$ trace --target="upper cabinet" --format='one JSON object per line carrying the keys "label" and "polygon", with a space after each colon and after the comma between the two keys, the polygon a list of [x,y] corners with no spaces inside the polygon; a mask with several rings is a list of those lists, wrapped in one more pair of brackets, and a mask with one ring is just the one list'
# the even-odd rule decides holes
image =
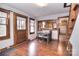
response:
{"label": "upper cabinet", "polygon": [[47,21],[46,25],[47,25],[46,29],[47,28],[51,30],[53,29],[53,21]]}
{"label": "upper cabinet", "polygon": [[45,20],[43,21],[38,21],[38,30],[40,31],[44,29],[48,29],[51,30],[55,28],[57,28],[57,24],[56,20]]}

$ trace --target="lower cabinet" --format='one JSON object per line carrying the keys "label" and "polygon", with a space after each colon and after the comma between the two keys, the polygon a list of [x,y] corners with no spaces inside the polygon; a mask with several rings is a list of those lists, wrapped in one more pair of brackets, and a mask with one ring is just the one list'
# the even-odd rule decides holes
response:
{"label": "lower cabinet", "polygon": [[52,39],[57,40],[59,40],[59,30],[57,29],[53,30],[52,31],[52,37],[51,35]]}

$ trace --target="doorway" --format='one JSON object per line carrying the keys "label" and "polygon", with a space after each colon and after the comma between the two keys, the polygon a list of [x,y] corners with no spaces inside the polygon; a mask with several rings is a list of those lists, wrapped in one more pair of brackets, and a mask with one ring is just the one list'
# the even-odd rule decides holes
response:
{"label": "doorway", "polygon": [[14,14],[14,45],[19,44],[27,40],[28,36],[28,24],[27,17],[23,15],[15,13]]}
{"label": "doorway", "polygon": [[68,21],[69,17],[67,16],[63,16],[65,17],[60,17],[58,18],[59,22],[59,26],[58,24],[59,30],[59,40],[62,41],[67,41],[67,36],[68,32],[67,34],[68,30]]}

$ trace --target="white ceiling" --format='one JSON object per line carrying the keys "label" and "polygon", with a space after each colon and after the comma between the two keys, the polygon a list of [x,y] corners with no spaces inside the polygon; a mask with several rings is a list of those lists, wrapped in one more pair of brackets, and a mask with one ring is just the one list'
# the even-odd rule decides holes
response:
{"label": "white ceiling", "polygon": [[63,5],[65,3],[48,3],[48,5],[44,7],[41,7],[33,3],[9,3],[6,5],[12,6],[10,7],[16,8],[26,13],[28,13],[34,16],[35,17],[39,17],[43,16],[52,15],[56,14],[61,13],[69,12],[69,8],[64,8]]}

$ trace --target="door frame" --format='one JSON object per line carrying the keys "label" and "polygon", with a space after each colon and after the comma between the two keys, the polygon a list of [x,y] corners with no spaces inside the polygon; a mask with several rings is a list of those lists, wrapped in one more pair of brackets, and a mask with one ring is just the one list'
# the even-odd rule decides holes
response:
{"label": "door frame", "polygon": [[[18,19],[16,19],[18,15],[19,16],[25,18],[26,18],[26,39],[28,39],[28,17],[24,15],[20,14],[14,12],[13,15],[13,24],[14,36],[14,46],[18,44],[16,43],[17,39],[17,24],[16,26],[17,22],[16,20]],[[22,29],[21,31],[23,31]],[[20,43],[19,42],[19,44],[20,44]]]}

